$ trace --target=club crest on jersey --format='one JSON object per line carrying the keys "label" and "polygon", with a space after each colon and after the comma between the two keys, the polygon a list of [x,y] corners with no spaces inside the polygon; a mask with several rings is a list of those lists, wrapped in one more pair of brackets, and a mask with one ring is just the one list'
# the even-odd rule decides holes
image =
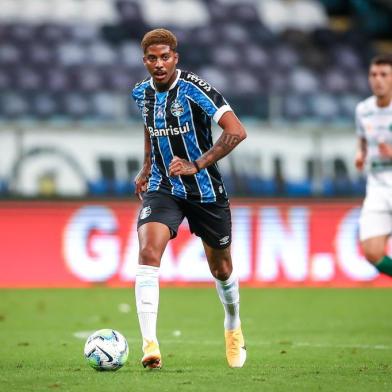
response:
{"label": "club crest on jersey", "polygon": [[170,108],[171,114],[176,117],[177,117],[181,116],[184,112],[184,108],[180,102],[176,100],[172,103],[172,104]]}

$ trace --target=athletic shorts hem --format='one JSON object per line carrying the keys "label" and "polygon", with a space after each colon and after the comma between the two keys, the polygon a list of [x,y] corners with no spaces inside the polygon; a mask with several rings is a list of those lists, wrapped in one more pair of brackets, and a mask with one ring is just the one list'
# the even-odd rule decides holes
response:
{"label": "athletic shorts hem", "polygon": [[177,237],[177,230],[173,229],[167,222],[161,221],[157,219],[153,219],[155,220],[151,220],[139,221],[137,225],[137,229],[138,231],[140,227],[148,223],[160,223],[164,225],[169,228],[170,234],[170,239],[173,239]]}

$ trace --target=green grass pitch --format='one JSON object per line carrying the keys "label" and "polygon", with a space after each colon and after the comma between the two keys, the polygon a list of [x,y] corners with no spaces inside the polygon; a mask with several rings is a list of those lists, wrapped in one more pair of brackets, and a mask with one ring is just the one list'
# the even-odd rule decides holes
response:
{"label": "green grass pitch", "polygon": [[[163,369],[154,371],[145,370],[140,366],[141,344],[135,309],[133,289],[115,289],[100,287],[92,289],[0,290],[0,384],[3,391],[117,391],[186,391],[241,391],[392,391],[392,289],[258,289],[242,288],[241,293],[241,309],[243,328],[248,349],[248,359],[243,369],[229,369],[226,364],[223,336],[223,310],[213,288],[162,288],[158,331],[163,359]],[[130,346],[130,355],[127,364],[117,372],[96,372],[88,366],[83,357],[84,335],[100,328],[114,328],[125,334]],[[130,311],[123,312],[126,306],[119,304],[130,304]]]}

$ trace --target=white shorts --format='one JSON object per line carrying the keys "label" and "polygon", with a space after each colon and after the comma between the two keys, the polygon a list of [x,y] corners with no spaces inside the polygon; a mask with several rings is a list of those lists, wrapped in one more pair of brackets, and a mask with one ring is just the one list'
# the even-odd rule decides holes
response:
{"label": "white shorts", "polygon": [[361,241],[371,238],[386,235],[390,235],[392,232],[392,189],[388,187],[378,187],[368,186],[366,197],[363,203],[359,221],[359,236]]}

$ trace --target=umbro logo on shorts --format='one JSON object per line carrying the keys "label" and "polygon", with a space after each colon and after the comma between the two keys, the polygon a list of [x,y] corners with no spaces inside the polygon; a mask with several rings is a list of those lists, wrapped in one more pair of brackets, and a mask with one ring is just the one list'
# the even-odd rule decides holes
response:
{"label": "umbro logo on shorts", "polygon": [[150,217],[151,211],[151,207],[149,206],[147,206],[143,208],[140,213],[140,218],[141,220],[147,218],[149,215]]}
{"label": "umbro logo on shorts", "polygon": [[228,243],[230,238],[230,236],[226,236],[222,238],[219,240],[220,245],[224,245]]}

